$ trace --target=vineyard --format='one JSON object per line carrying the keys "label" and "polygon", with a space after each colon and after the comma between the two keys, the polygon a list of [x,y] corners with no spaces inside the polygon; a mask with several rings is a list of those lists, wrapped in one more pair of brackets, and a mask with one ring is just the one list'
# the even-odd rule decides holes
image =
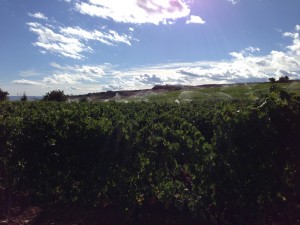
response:
{"label": "vineyard", "polygon": [[204,224],[234,224],[238,225],[271,224],[295,225],[300,223],[300,99],[292,94],[279,89],[271,89],[254,100],[234,99],[182,103],[142,102],[70,103],[48,102],[44,101],[32,102],[0,102],[0,186],[12,194],[26,193],[33,201],[49,205],[77,203],[84,206],[101,207],[109,205],[126,212],[135,211],[137,222],[139,212],[152,208],[159,207],[163,210],[174,210]]}

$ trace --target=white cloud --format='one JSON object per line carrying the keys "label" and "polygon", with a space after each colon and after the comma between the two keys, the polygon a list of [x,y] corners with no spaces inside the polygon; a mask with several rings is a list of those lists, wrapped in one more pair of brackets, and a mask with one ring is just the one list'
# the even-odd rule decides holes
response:
{"label": "white cloud", "polygon": [[268,78],[273,77],[288,76],[294,79],[300,79],[300,74],[299,33],[296,26],[295,32],[284,36],[292,38],[292,44],[287,46],[287,51],[272,51],[268,54],[264,55],[255,55],[255,53],[261,52],[259,48],[250,46],[238,52],[232,52],[228,54],[232,56],[231,60],[223,61],[210,61],[206,62],[202,61],[196,62],[178,63],[174,63],[149,67],[134,68],[118,75],[119,78],[130,87],[131,86],[150,87],[154,84],[176,84],[191,85],[215,83],[253,82],[254,81],[268,81]]}
{"label": "white cloud", "polygon": [[70,86],[69,89],[77,91],[78,91],[82,89],[74,86]]}
{"label": "white cloud", "polygon": [[232,56],[233,56],[233,57],[238,59],[242,59],[248,56],[250,56],[253,54],[251,53],[259,52],[260,50],[259,48],[250,46],[244,49],[239,52],[232,52],[228,54]]}
{"label": "white cloud", "polygon": [[287,70],[291,69],[296,70],[298,69],[300,65],[299,62],[299,57],[296,55],[292,55],[288,53],[284,52],[276,51],[271,51],[271,53],[267,56],[264,58],[270,63],[268,64],[274,68],[281,68]]}
{"label": "white cloud", "polygon": [[300,26],[298,24],[295,28],[295,32],[294,33],[290,32],[287,32],[283,33],[283,36],[292,38],[293,39],[293,43],[290,45],[286,47],[292,52],[292,53],[298,55],[299,57],[300,53],[300,38],[299,34],[300,30]]}
{"label": "white cloud", "polygon": [[78,12],[88,15],[105,19],[111,19],[116,22],[136,24],[152,23],[157,25],[161,23],[165,24],[169,21],[174,21],[177,19],[186,17],[190,14],[190,9],[188,5],[182,0],[128,0],[124,1],[116,0],[90,0],[87,2],[78,2],[75,7]]}
{"label": "white cloud", "polygon": [[295,73],[297,72],[282,70],[284,69],[278,69],[280,70],[276,71],[275,75],[277,76],[274,76],[278,79],[281,77],[283,77],[287,76],[291,79],[295,79],[299,78],[299,74]]}
{"label": "white cloud", "polygon": [[266,80],[269,76],[265,73],[261,71],[258,67],[254,67],[254,63],[249,60],[245,59],[233,59],[232,61],[224,62],[211,62],[211,64],[204,67],[197,66],[197,63],[195,63],[196,66],[186,68],[182,68],[177,72],[187,76],[199,81],[204,80],[209,80],[214,83],[217,81],[224,83],[231,82],[243,82],[253,80]]}
{"label": "white cloud", "polygon": [[45,54],[45,53],[49,52],[57,54],[68,58],[79,59],[83,59],[86,57],[82,54],[85,52],[93,52],[93,49],[88,45],[88,41],[98,41],[106,45],[114,46],[121,43],[131,46],[131,41],[135,39],[128,35],[124,34],[120,34],[113,30],[109,30],[105,32],[100,31],[96,30],[90,31],[85,30],[79,27],[61,27],[55,28],[55,27],[34,22],[29,22],[31,23],[27,23],[30,31],[38,35],[37,41],[33,43],[33,45],[40,48],[41,53]]}
{"label": "white cloud", "polygon": [[[29,86],[39,87],[39,93],[43,93],[47,89],[54,89],[65,90],[66,93],[73,93],[77,92],[87,93],[87,91],[92,89],[98,86],[98,91],[102,90],[100,87],[101,84],[100,79],[104,77],[106,74],[105,70],[110,70],[111,66],[110,64],[96,65],[81,65],[83,66],[75,65],[76,66],[63,65],[53,62],[50,64],[54,70],[49,74],[39,80],[30,80],[24,79],[16,80],[12,81],[13,84]],[[32,92],[29,89],[28,93]]]}
{"label": "white cloud", "polygon": [[95,83],[96,81],[95,79],[86,75],[82,74],[73,74],[65,73],[61,73],[59,74],[53,74],[52,76],[44,78],[43,81],[44,82],[50,84],[68,84],[72,85],[79,84],[84,81],[89,82]]}
{"label": "white cloud", "polygon": [[92,66],[85,65],[79,68],[75,69],[75,72],[77,72],[83,75],[85,75],[92,78],[97,78],[104,77],[102,76],[106,74],[105,73],[102,67]]}
{"label": "white cloud", "polygon": [[105,70],[110,70],[111,66],[112,68],[111,64],[106,63],[102,65],[80,65],[82,66],[77,65],[73,66],[65,65],[61,65],[57,63],[53,62],[49,64],[54,68],[58,69],[58,71],[63,71],[61,72],[68,73],[77,74],[86,75],[90,77],[101,77],[105,75]]}
{"label": "white cloud", "polygon": [[112,81],[111,84],[103,85],[103,87],[99,90],[100,89],[96,90],[98,89],[94,90],[97,92],[98,90],[98,92],[101,91],[112,91],[125,90],[123,89],[130,90],[126,88],[128,87],[126,87],[121,84],[126,82],[124,82]]}
{"label": "white cloud", "polygon": [[43,80],[44,83],[51,84],[59,84],[59,82],[54,79],[50,77],[45,77]]}
{"label": "white cloud", "polygon": [[33,43],[33,45],[38,47],[45,51],[55,53],[59,55],[75,59],[81,59],[85,57],[80,53],[87,51],[91,51],[91,48],[80,42],[77,38],[67,37],[61,34],[57,33],[48,27],[43,25],[39,23],[35,23],[31,22],[26,24],[28,25],[30,31],[38,35],[37,41]]}
{"label": "white cloud", "polygon": [[140,82],[143,83],[152,85],[159,84],[163,83],[163,79],[160,77],[156,75],[142,74],[144,75],[135,76],[135,79]]}
{"label": "white cloud", "polygon": [[81,39],[98,41],[106,45],[115,45],[119,43],[123,43],[128,45],[131,46],[131,42],[130,42],[133,38],[127,35],[121,35],[117,33],[118,32],[112,30],[108,30],[108,32],[103,32],[96,30],[92,31],[88,31],[83,29],[79,27],[66,27],[60,29],[61,33],[68,36]]}
{"label": "white cloud", "polygon": [[249,52],[254,53],[255,52],[259,52],[260,50],[260,48],[250,46],[246,48],[245,48],[243,52],[246,52],[244,53]]}
{"label": "white cloud", "polygon": [[11,81],[15,84],[22,85],[36,85],[40,86],[38,85],[43,85],[42,83],[34,81],[23,79],[19,80],[15,80]]}
{"label": "white cloud", "polygon": [[[81,93],[96,92],[108,90],[129,90],[151,88],[156,84],[170,84],[193,85],[217,83],[251,82],[258,81],[268,81],[268,78],[273,77],[289,76],[293,79],[300,79],[300,55],[298,54],[299,32],[295,26],[295,30],[289,34],[282,34],[292,42],[286,46],[285,50],[279,51],[272,50],[267,54],[262,55],[259,48],[251,46],[245,48],[240,51],[228,53],[232,59],[221,61],[199,61],[191,62],[169,63],[150,66],[142,66],[134,68],[122,68],[110,64],[96,65],[64,65],[53,62],[50,64],[53,68],[52,75],[48,75],[38,83],[58,89],[65,89],[65,93]],[[68,87],[75,87],[81,89],[77,91]],[[28,80],[22,80],[23,82],[17,81],[20,83],[28,83]]]}
{"label": "white cloud", "polygon": [[73,85],[75,84],[79,84],[83,82],[98,83],[100,78],[101,78],[106,74],[104,70],[109,67],[107,65],[97,66],[84,65],[82,66],[63,66],[59,64],[55,63],[51,63],[50,65],[56,69],[57,69],[53,75],[45,77],[42,81],[49,84],[69,84]]}
{"label": "white cloud", "polygon": [[236,5],[239,1],[240,0],[228,0],[231,4]]}
{"label": "white cloud", "polygon": [[31,70],[21,71],[20,71],[19,75],[22,77],[30,77],[39,76],[42,74],[38,72],[34,69],[29,69]]}
{"label": "white cloud", "polygon": [[33,14],[32,13],[28,13],[29,16],[37,19],[48,20],[48,19],[44,14],[40,12],[37,12]]}
{"label": "white cloud", "polygon": [[205,22],[201,17],[192,15],[190,17],[186,22],[186,24],[205,24]]}

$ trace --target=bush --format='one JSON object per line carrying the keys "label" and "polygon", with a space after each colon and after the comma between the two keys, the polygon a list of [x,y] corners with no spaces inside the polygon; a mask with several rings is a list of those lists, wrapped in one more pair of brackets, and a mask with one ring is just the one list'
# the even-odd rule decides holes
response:
{"label": "bush", "polygon": [[270,83],[275,83],[276,82],[275,78],[269,78]]}
{"label": "bush", "polygon": [[52,91],[47,93],[43,98],[44,101],[52,101],[63,102],[67,100],[67,96],[64,93],[64,91],[58,90],[54,90]]}
{"label": "bush", "polygon": [[28,99],[27,95],[24,93],[23,94],[23,95],[20,100],[23,102],[27,101]]}
{"label": "bush", "polygon": [[289,77],[287,76],[283,76],[285,77],[280,77],[279,80],[280,83],[285,83],[289,81]]}
{"label": "bush", "polygon": [[3,91],[0,87],[0,101],[3,101],[8,99],[8,97],[9,93],[7,91]]}
{"label": "bush", "polygon": [[4,163],[6,172],[11,179],[0,179],[0,185],[5,187],[8,182],[14,191],[22,191],[45,202],[77,203],[99,205],[109,202],[125,210],[155,202],[163,205],[167,208],[175,207],[184,212],[189,210],[200,217],[218,219],[218,223],[208,222],[204,224],[278,224],[294,225],[300,213],[299,203],[300,191],[300,154],[300,108],[298,99],[275,87],[260,102],[218,102],[182,104],[179,108],[178,104],[135,103],[122,104],[114,102],[94,104],[63,104],[55,102],[38,102],[28,103],[8,102],[0,103],[0,158]]}

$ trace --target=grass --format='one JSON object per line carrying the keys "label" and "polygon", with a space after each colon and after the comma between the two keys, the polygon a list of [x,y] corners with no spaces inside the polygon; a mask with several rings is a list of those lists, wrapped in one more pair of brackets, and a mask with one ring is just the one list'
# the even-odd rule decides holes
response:
{"label": "grass", "polygon": [[[215,100],[248,99],[253,100],[257,99],[261,96],[267,94],[272,84],[270,83],[251,83],[249,84],[225,85],[222,87],[202,87],[184,90],[178,91],[174,91],[162,93],[157,93],[159,94],[144,97],[147,101],[162,102],[174,102],[178,100],[180,102],[199,101],[210,100],[214,101]],[[299,80],[294,82],[284,83],[276,83],[277,86],[297,95],[300,96],[300,84]]]}
{"label": "grass", "polygon": [[[124,99],[119,101],[132,102],[137,102],[144,101],[169,103],[178,102],[203,101],[229,100],[236,99],[255,100],[268,93],[269,90],[272,84],[270,83],[246,83],[244,84],[238,84],[226,85],[215,87],[197,87],[187,88],[183,90],[158,92],[159,93],[152,92],[143,96],[137,96]],[[300,96],[300,81],[292,81],[294,82],[282,83],[276,83],[277,86],[286,90],[291,93],[293,93],[297,96]]]}

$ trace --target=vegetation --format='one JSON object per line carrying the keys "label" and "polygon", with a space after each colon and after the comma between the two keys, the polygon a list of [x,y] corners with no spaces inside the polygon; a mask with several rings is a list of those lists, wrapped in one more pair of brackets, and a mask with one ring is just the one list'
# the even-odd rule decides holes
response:
{"label": "vegetation", "polygon": [[[280,83],[286,83],[290,80],[288,76],[283,76],[279,78],[278,81]],[[276,83],[276,82],[275,78],[269,78],[270,83]]]}
{"label": "vegetation", "polygon": [[[150,95],[143,98],[152,102],[166,102],[173,103],[177,98],[181,103],[193,101],[199,102],[212,101],[219,101],[246,100],[244,101],[253,100],[258,100],[264,97],[269,91],[273,84],[269,83],[256,83],[252,84],[227,85],[219,86],[214,86],[203,88],[195,88],[188,90],[177,91],[161,93]],[[276,83],[277,87],[289,93],[294,94],[300,96],[300,82],[294,82],[292,83]],[[134,98],[133,101],[137,101]]]}
{"label": "vegetation", "polygon": [[269,78],[269,80],[271,83],[275,83],[276,82],[275,78]]}
{"label": "vegetation", "polygon": [[289,81],[289,77],[287,76],[282,76],[284,77],[280,77],[278,81],[282,83],[285,83]]}
{"label": "vegetation", "polygon": [[0,101],[3,101],[8,99],[8,97],[9,93],[7,91],[3,91],[0,87]]}
{"label": "vegetation", "polygon": [[300,99],[277,86],[273,86],[266,94],[261,94],[258,100],[225,100],[199,102],[195,101],[188,104],[162,103],[119,103],[113,102],[94,104],[85,103],[27,102],[23,104],[16,102],[0,102],[0,156],[1,186],[9,188],[12,193],[28,193],[33,199],[47,203],[79,203],[85,205],[99,206],[109,204],[127,211],[133,209],[138,213],[140,209],[152,205],[162,205],[165,209],[173,208],[197,218],[205,224],[296,224],[300,211],[300,135]]}
{"label": "vegetation", "polygon": [[23,95],[20,100],[21,101],[23,102],[28,100],[28,98],[25,92],[24,91]]}
{"label": "vegetation", "polygon": [[88,102],[89,101],[88,97],[84,96],[86,97],[81,97],[79,100],[79,102]]}
{"label": "vegetation", "polygon": [[58,90],[54,90],[52,91],[47,93],[43,98],[44,101],[52,101],[63,102],[67,100],[67,96],[64,93],[64,91]]}

